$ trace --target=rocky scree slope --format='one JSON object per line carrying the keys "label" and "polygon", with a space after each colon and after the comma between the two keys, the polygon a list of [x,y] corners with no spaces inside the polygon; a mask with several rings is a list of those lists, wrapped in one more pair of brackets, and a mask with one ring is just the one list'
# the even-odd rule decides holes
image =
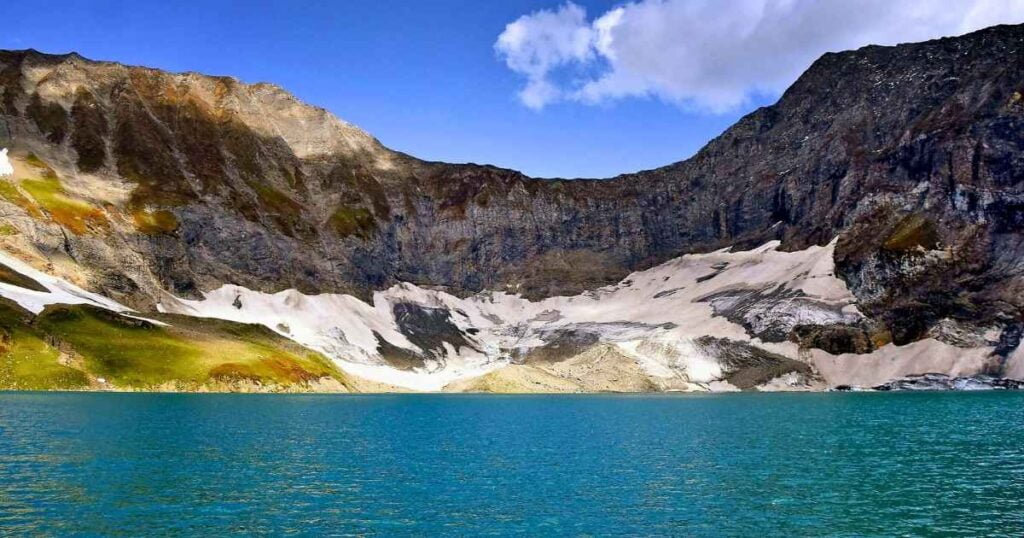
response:
{"label": "rocky scree slope", "polygon": [[863,324],[796,329],[792,337],[829,352],[869,352],[891,341],[902,346],[928,337],[969,348],[994,339],[996,354],[1006,359],[1016,348],[1021,336],[1024,202],[1024,26],[1000,26],[960,37],[894,47],[871,47],[821,57],[775,104],[749,114],[690,159],[658,169],[602,180],[541,180],[495,167],[424,162],[388,149],[362,131],[267,84],[244,85],[233,78],[180,74],[27,51],[0,51],[0,146],[9,147],[16,171],[29,182],[2,189],[0,207],[10,232],[3,240],[8,250],[32,255],[81,280],[87,288],[142,310],[151,310],[168,295],[194,300],[226,283],[264,292],[347,293],[367,300],[376,291],[407,282],[464,296],[483,290],[511,291],[532,299],[581,293],[688,252],[705,252],[731,245],[744,249],[778,238],[782,250],[800,250],[839,238],[834,250],[835,272],[845,281],[867,319]]}

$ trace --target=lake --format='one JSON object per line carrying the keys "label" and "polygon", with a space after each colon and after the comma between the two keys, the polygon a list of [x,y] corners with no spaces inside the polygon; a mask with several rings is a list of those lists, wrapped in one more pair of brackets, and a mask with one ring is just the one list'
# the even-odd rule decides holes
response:
{"label": "lake", "polygon": [[1021,535],[1024,531],[1024,393],[860,393],[613,396],[373,395],[225,395],[73,393],[0,393],[0,534],[195,534],[254,533],[424,535],[756,535]]}

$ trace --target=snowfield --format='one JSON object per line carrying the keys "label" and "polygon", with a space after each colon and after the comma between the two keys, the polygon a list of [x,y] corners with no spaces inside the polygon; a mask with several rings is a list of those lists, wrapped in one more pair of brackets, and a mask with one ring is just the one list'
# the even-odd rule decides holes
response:
{"label": "snowfield", "polygon": [[[362,377],[415,390],[439,390],[453,381],[479,376],[510,364],[534,350],[557,343],[568,334],[615,345],[622,354],[634,358],[652,378],[682,377],[707,389],[722,377],[721,360],[694,341],[706,335],[747,343],[793,359],[799,358],[797,344],[786,341],[768,342],[750,333],[773,328],[786,332],[797,324],[850,323],[861,319],[853,296],[834,272],[833,243],[792,253],[777,250],[779,243],[774,241],[750,251],[733,252],[727,249],[704,254],[685,255],[644,271],[633,273],[617,284],[569,297],[554,297],[535,302],[503,292],[484,292],[465,299],[405,283],[374,294],[371,305],[347,295],[305,295],[293,290],[269,294],[229,285],[206,294],[202,301],[167,297],[160,305],[161,311],[265,325],[285,336],[332,357],[345,370]],[[919,365],[928,371],[949,370],[959,374],[965,369],[948,360],[931,360],[935,352],[946,358],[965,351],[931,339],[916,343],[909,354],[890,344],[870,355],[836,356],[816,350],[808,359],[827,371],[826,380],[830,385],[876,379],[863,373],[874,364],[889,377],[919,372]],[[394,306],[408,304],[446,313],[470,346],[446,345],[436,352],[418,347],[402,330]],[[397,369],[381,356],[382,344],[430,356],[421,369]],[[991,349],[972,349],[971,356],[986,356]]]}
{"label": "snowfield", "polygon": [[[617,284],[571,296],[553,297],[536,302],[503,292],[486,292],[463,298],[405,283],[374,293],[371,304],[344,294],[306,295],[292,289],[268,294],[229,284],[205,294],[203,300],[188,300],[165,294],[157,308],[162,312],[259,324],[333,359],[343,370],[369,380],[419,391],[436,391],[516,364],[515,376],[551,380],[560,375],[575,378],[588,372],[581,364],[560,361],[597,356],[632,362],[646,379],[667,390],[736,390],[724,379],[730,358],[723,355],[731,346],[795,360],[813,366],[815,384],[791,371],[757,385],[766,390],[821,388],[840,385],[871,386],[906,375],[932,373],[963,377],[981,372],[992,363],[992,347],[960,348],[930,338],[900,347],[889,344],[869,354],[832,355],[821,350],[802,351],[784,336],[800,324],[852,324],[861,319],[854,297],[834,272],[833,243],[794,252],[781,252],[776,241],[752,250],[736,252],[726,249],[709,253],[685,255],[644,271],[635,272]],[[128,307],[35,269],[8,254],[0,253],[0,262],[45,287],[45,292],[0,282],[0,294],[36,314],[52,303],[91,304],[135,317]],[[536,358],[561,367],[539,371],[529,370]],[[1009,369],[1023,371],[1019,352],[1011,357]]]}

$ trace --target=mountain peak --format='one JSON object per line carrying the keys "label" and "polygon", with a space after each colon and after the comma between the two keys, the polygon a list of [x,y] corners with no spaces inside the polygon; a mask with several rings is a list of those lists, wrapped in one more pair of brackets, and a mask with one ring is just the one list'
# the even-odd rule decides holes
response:
{"label": "mountain peak", "polygon": [[102,101],[113,88],[131,87],[138,91],[143,87],[155,97],[167,100],[185,99],[222,119],[229,116],[261,136],[282,138],[299,158],[318,158],[338,153],[351,156],[369,156],[381,167],[392,167],[389,154],[377,140],[359,128],[339,119],[323,108],[306,105],[279,86],[268,83],[246,84],[233,77],[203,75],[195,72],[169,73],[152,68],[89,60],[76,53],[53,55],[28,49],[19,51],[0,51],[0,68],[12,78],[20,71],[24,79],[31,87],[21,89],[27,93],[38,93],[40,97],[71,110],[78,89],[85,89]]}
{"label": "mountain peak", "polygon": [[[955,358],[967,352],[975,371],[1004,368],[1024,333],[1024,97],[1024,26],[996,28],[957,38],[889,47],[873,47],[821,57],[774,105],[750,113],[687,161],[606,180],[539,180],[493,166],[423,162],[382,147],[372,136],[270,84],[245,84],[233,78],[180,73],[24,51],[0,53],[0,146],[8,148],[14,175],[0,180],[4,251],[68,280],[60,289],[84,289],[140,311],[166,307],[261,324],[327,352],[355,354],[370,361],[389,355],[390,369],[422,371],[494,360],[533,360],[513,352],[524,339],[551,345],[539,351],[546,364],[583,349],[589,359],[611,356],[609,376],[633,352],[663,361],[705,353],[722,369],[768,364],[800,375],[797,352],[815,354],[821,367],[842,370],[852,364],[891,364],[895,346],[912,346],[930,359],[913,364],[956,372]],[[729,330],[730,337],[684,332],[697,322]],[[766,341],[787,357],[756,347]],[[498,339],[480,340],[482,326]],[[547,374],[527,367],[530,378]]]}
{"label": "mountain peak", "polygon": [[[0,135],[17,164],[32,155],[60,177],[65,191],[102,210],[105,226],[76,226],[69,235],[59,222],[29,215],[24,220],[37,249],[65,252],[100,275],[93,285],[151,303],[165,291],[192,298],[229,282],[262,291],[349,292],[362,297],[401,281],[464,294],[485,290],[512,290],[533,298],[578,293],[617,281],[631,272],[688,253],[781,240],[783,250],[825,245],[838,236],[837,269],[894,326],[903,323],[892,309],[916,289],[930,299],[927,321],[895,330],[901,340],[913,340],[967,303],[984,318],[1016,317],[1021,298],[996,285],[1020,278],[1023,268],[999,260],[1020,249],[1013,229],[1022,174],[1017,136],[1021,129],[1021,82],[1024,78],[1024,26],[1001,26],[956,38],[824,55],[773,105],[751,113],[687,161],[602,181],[537,180],[497,167],[423,162],[387,149],[367,133],[269,83],[245,84],[229,77],[167,73],[152,69],[21,51],[0,53]],[[935,262],[913,279],[889,267],[893,234],[917,237],[925,250],[940,245],[976,260],[973,265]],[[929,274],[976,283],[954,300]],[[163,227],[134,222],[139,211],[165,214]]]}

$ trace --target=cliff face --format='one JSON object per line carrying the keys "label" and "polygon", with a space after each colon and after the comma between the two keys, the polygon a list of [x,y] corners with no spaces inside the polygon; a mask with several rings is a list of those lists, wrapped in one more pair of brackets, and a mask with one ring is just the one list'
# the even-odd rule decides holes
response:
{"label": "cliff face", "polygon": [[838,235],[836,270],[857,297],[862,310],[885,327],[898,344],[936,335],[951,341],[964,337],[960,327],[999,328],[1007,352],[1019,341],[1024,294],[1024,26],[1002,26],[957,38],[893,47],[873,47],[821,57],[774,105],[751,113],[686,162],[606,180],[541,180],[496,167],[425,162],[387,149],[365,133],[269,84],[246,85],[229,78],[167,72],[26,51],[0,52],[0,146],[9,147],[15,167],[36,176],[43,193],[7,188],[0,210],[19,235],[10,244],[72,259],[87,270],[87,287],[138,308],[152,307],[164,290],[186,299],[228,283],[263,291],[343,292],[362,296],[402,281],[464,294],[486,289],[510,289],[534,298],[581,292],[679,255],[781,239],[784,250],[826,244]]}

